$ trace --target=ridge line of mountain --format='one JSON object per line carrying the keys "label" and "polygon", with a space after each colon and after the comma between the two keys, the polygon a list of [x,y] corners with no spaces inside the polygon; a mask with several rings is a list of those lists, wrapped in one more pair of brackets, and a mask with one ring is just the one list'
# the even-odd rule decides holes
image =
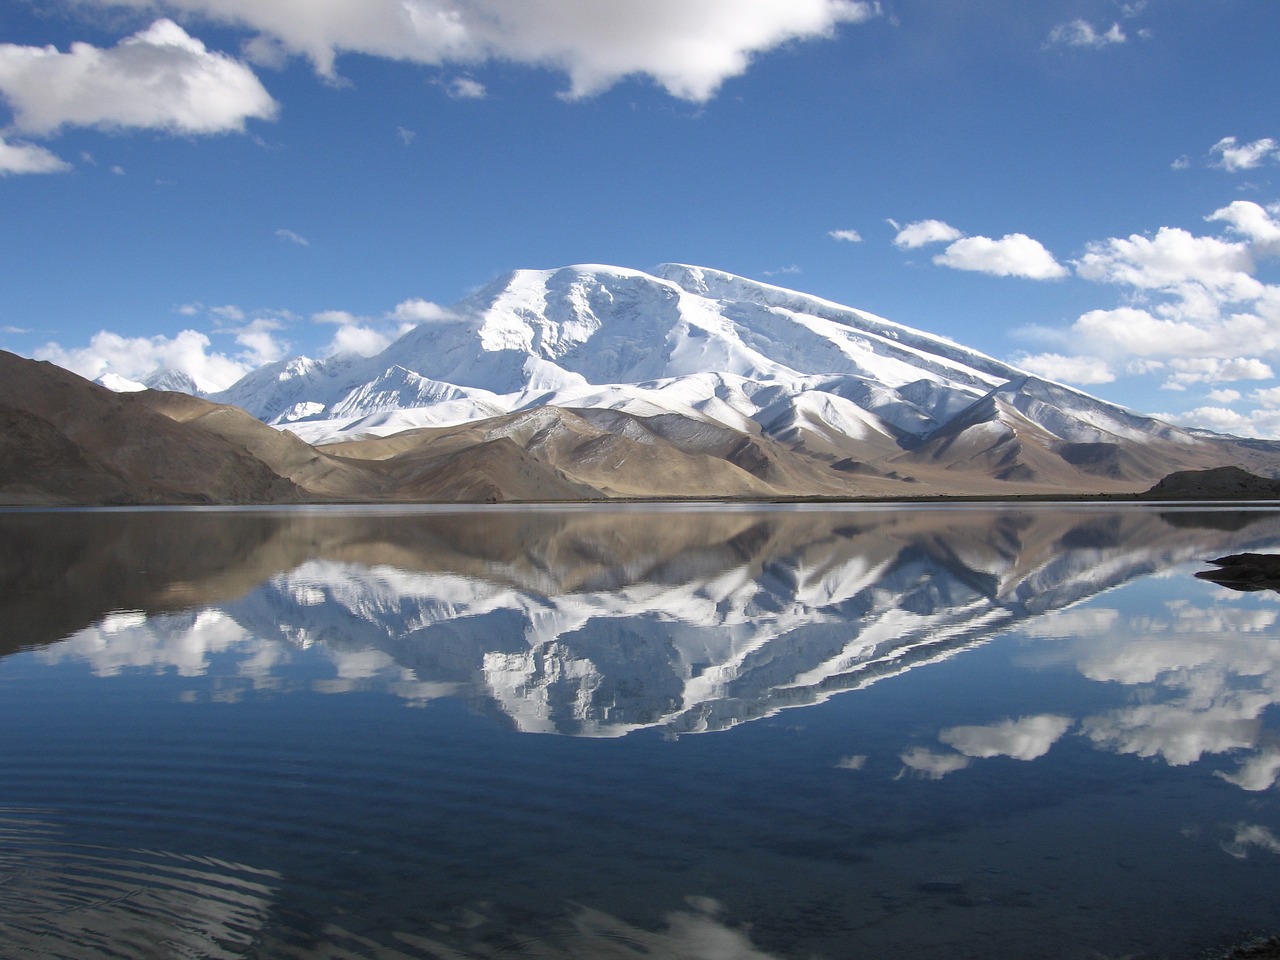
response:
{"label": "ridge line of mountain", "polygon": [[654,499],[881,499],[1142,494],[1171,473],[1235,466],[1265,479],[1280,476],[1280,443],[1188,430],[1037,377],[949,340],[816,297],[701,267],[667,263],[652,273],[599,265],[514,271],[404,334],[375,357],[293,358],[262,367],[221,393],[195,397],[191,379],[156,370],[147,382],[183,389],[112,392],[52,367],[8,355],[0,366],[0,412],[6,461],[0,469],[0,498],[11,503],[538,501]]}

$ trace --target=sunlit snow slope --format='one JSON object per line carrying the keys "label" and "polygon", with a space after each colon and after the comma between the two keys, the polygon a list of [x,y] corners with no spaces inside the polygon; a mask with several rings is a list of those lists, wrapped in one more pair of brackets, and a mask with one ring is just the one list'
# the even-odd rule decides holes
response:
{"label": "sunlit snow slope", "polygon": [[543,405],[621,409],[643,415],[671,411],[750,431],[755,423],[774,433],[813,429],[863,437],[924,433],[1022,372],[959,345],[835,303],[700,267],[666,264],[651,273],[597,265],[513,272],[452,308],[453,319],[421,325],[372,358],[338,357],[322,362],[299,357],[263,368],[212,399],[241,406],[268,423],[285,425],[308,441],[384,435],[414,426],[454,424]]}

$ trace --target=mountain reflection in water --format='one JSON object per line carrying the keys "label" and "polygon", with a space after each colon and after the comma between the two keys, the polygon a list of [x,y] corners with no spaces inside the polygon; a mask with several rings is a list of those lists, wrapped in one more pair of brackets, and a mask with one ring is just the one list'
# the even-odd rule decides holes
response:
{"label": "mountain reflection in water", "polygon": [[[27,645],[45,644],[47,660],[84,659],[102,676],[130,668],[171,669],[186,677],[203,674],[214,654],[232,654],[245,685],[277,682],[291,651],[318,646],[333,660],[334,676],[314,684],[329,693],[378,686],[413,703],[458,695],[500,711],[522,731],[606,737],[656,725],[674,734],[721,730],[786,708],[809,704],[950,655],[1015,625],[1034,635],[1071,621],[1033,621],[1127,581],[1242,546],[1280,542],[1280,515],[1267,512],[1080,508],[1043,510],[960,509],[759,510],[698,508],[387,513],[170,511],[137,514],[74,513],[9,515],[0,520],[8,550],[3,571],[6,622],[25,627],[8,635]],[[1226,618],[1232,613],[1182,610],[1141,643],[1169,654],[1169,635],[1195,637],[1195,649],[1206,651],[1196,616]],[[1124,638],[1125,658],[1140,656],[1113,611],[1095,610],[1086,615]],[[1234,624],[1232,651],[1271,624]],[[1225,662],[1205,651],[1203,662]],[[1100,728],[1098,742],[1115,742]]]}
{"label": "mountain reflection in water", "polygon": [[[10,781],[0,792],[0,943],[27,951],[57,938],[80,945],[66,956],[104,956],[149,923],[185,956],[539,957],[1092,956],[1178,947],[1280,921],[1266,892],[1280,867],[1280,734],[1280,596],[1220,589],[1191,575],[1213,556],[1280,548],[1280,512],[1138,505],[750,508],[706,505],[514,509],[0,512],[0,688],[20,722],[39,696],[42,728],[0,744]],[[120,743],[49,703],[64,693],[40,671],[68,678],[79,693],[129,687],[100,710],[137,739]],[[82,801],[69,785],[83,764],[103,794]],[[66,758],[50,760],[39,737],[61,738]],[[125,706],[145,688],[150,707]]]}

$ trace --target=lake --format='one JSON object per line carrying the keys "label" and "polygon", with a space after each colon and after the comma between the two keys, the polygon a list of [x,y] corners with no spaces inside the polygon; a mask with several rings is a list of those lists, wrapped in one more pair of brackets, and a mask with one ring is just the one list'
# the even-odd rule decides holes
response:
{"label": "lake", "polygon": [[1245,550],[1280,552],[1280,512],[1265,505],[959,505],[757,507],[690,505],[535,508],[363,508],[8,511],[0,517],[0,955],[7,957],[562,958],[1189,958],[1280,929],[1280,593],[1233,591],[1193,576],[1213,557]]}

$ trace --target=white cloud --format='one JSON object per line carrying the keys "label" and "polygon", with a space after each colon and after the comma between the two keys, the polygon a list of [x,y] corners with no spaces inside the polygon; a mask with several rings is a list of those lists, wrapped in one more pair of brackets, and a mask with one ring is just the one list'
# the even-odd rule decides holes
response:
{"label": "white cloud", "polygon": [[1274,376],[1273,368],[1257,358],[1237,358],[1225,359],[1209,357],[1172,357],[1167,364],[1174,371],[1168,382],[1184,386],[1199,383],[1217,383],[1268,379]]}
{"label": "white cloud", "polygon": [[1202,290],[1213,298],[1234,301],[1253,299],[1261,295],[1263,286],[1252,276],[1254,261],[1247,243],[1193,235],[1180,227],[1161,227],[1153,238],[1135,234],[1126,239],[1115,238],[1089,244],[1083,257],[1075,263],[1076,271],[1084,279],[1127,285],[1144,290],[1162,290],[1180,295],[1188,305]]}
{"label": "white cloud", "polygon": [[440,322],[457,319],[456,314],[438,304],[418,298],[413,298],[397,304],[389,316],[395,320],[416,325],[422,323]]}
{"label": "white cloud", "polygon": [[91,380],[109,374],[140,382],[157,369],[169,369],[189,375],[201,390],[212,392],[226,388],[254,368],[249,360],[229,357],[221,352],[210,352],[211,341],[206,334],[186,329],[173,337],[125,337],[109,331],[101,331],[94,335],[87,347],[66,349],[56,343],[49,343],[35,352],[36,359],[48,360]]}
{"label": "white cloud", "polygon": [[1024,355],[1015,359],[1016,365],[1036,375],[1052,380],[1081,385],[1093,385],[1113,382],[1116,378],[1106,361],[1098,357],[1084,356],[1066,356],[1055,353],[1043,353],[1036,355]]}
{"label": "white cloud", "polygon": [[1269,159],[1280,159],[1280,145],[1273,138],[1264,138],[1245,144],[1240,144],[1235,136],[1221,138],[1210,150],[1211,154],[1216,154],[1221,158],[1212,165],[1230,172],[1253,169]]}
{"label": "white cloud", "polygon": [[1210,390],[1205,396],[1211,403],[1222,404],[1228,404],[1236,402],[1242,399],[1242,395],[1239,391],[1228,388]]}
{"label": "white cloud", "polygon": [[[892,243],[901,249],[912,249],[936,242],[950,242],[961,238],[965,235],[959,230],[942,221],[934,219],[911,222],[899,230]],[[893,221],[889,222],[897,229],[897,224]]]}
{"label": "white cloud", "polygon": [[300,246],[306,247],[310,247],[310,241],[304,237],[291,230],[284,228],[280,228],[275,231],[276,237]]}
{"label": "white cloud", "polygon": [[325,355],[348,354],[371,357],[382,351],[396,339],[422,323],[437,323],[457,319],[452,312],[430,301],[415,298],[400,302],[389,312],[380,317],[365,317],[338,310],[322,311],[311,316],[314,323],[338,325],[338,329],[324,349]]}
{"label": "white cloud", "polygon": [[1066,276],[1068,272],[1039,242],[1024,234],[1008,234],[998,240],[980,236],[966,237],[955,241],[941,254],[934,257],[934,263],[956,269],[979,272],[999,276],[1012,276],[1033,279],[1054,279]]}
{"label": "white cloud", "polygon": [[329,355],[352,354],[363,357],[375,356],[389,346],[393,338],[384,332],[359,324],[341,325],[325,349],[325,353]]}
{"label": "white cloud", "polygon": [[22,143],[10,143],[0,136],[0,175],[47,173],[64,172],[72,169],[71,165],[43,147]]}
{"label": "white cloud", "polygon": [[899,756],[905,767],[900,776],[908,769],[929,779],[938,780],[949,774],[967,768],[971,762],[970,758],[957,753],[936,752],[922,747],[917,747]]}
{"label": "white cloud", "polygon": [[[627,76],[645,75],[678,98],[707,101],[725,80],[745,72],[754,56],[794,40],[831,36],[840,24],[861,22],[880,14],[878,3],[867,0],[609,0],[447,0],[335,0],[305,5],[289,0],[123,0],[136,8],[185,10],[259,32],[261,38],[250,43],[256,57],[278,56],[277,48],[308,57],[321,74],[333,76],[336,56],[343,51],[427,64],[475,64],[497,59],[561,70],[569,76],[568,98],[598,94]],[[118,0],[95,0],[105,6],[118,5]]]}
{"label": "white cloud", "polygon": [[856,230],[850,229],[836,229],[828,232],[829,236],[837,241],[852,242],[862,242],[863,238]]}
{"label": "white cloud", "polygon": [[1106,353],[1135,354],[1142,356],[1173,357],[1190,355],[1213,356],[1225,347],[1229,350],[1237,345],[1225,343],[1220,333],[1188,321],[1156,317],[1143,308],[1121,307],[1110,310],[1101,309],[1089,311],[1076,319],[1072,329],[1091,349]]}
{"label": "white cloud", "polygon": [[416,136],[416,131],[402,127],[397,127],[397,135],[405,146],[410,145]]}
{"label": "white cloud", "polygon": [[234,305],[207,307],[199,303],[187,303],[174,308],[177,313],[188,318],[204,317],[214,322],[214,335],[231,337],[239,349],[233,352],[213,350],[209,334],[188,328],[173,336],[129,337],[103,330],[94,335],[87,346],[68,348],[51,341],[35,352],[36,358],[50,361],[90,379],[117,377],[140,382],[159,370],[170,370],[190,375],[200,390],[209,393],[224,389],[258,366],[284,358],[290,345],[278,335],[294,317],[285,311],[261,315],[247,321],[244,310]]}
{"label": "white cloud", "polygon": [[52,134],[65,126],[159,129],[188,134],[206,134],[243,130],[247,118],[271,119],[276,113],[276,104],[249,68],[224,54],[210,52],[171,20],[158,20],[150,27],[126,39],[112,49],[101,49],[85,43],[74,43],[66,54],[54,48],[0,44],[0,92],[13,108],[15,129],[34,134]]}
{"label": "white cloud", "polygon": [[1264,256],[1280,255],[1280,221],[1276,218],[1280,211],[1280,207],[1265,208],[1251,201],[1238,200],[1206,217],[1207,222],[1219,221],[1228,223],[1232,230],[1248,239],[1257,253]]}
{"label": "white cloud", "polygon": [[1231,842],[1223,844],[1223,849],[1238,860],[1247,858],[1250,847],[1256,847],[1264,851],[1280,855],[1280,839],[1268,828],[1263,825],[1239,823],[1235,829],[1235,834]]}
{"label": "white cloud", "polygon": [[446,87],[449,96],[454,99],[484,99],[487,95],[487,89],[484,84],[469,77],[459,77],[452,80]]}
{"label": "white cloud", "polygon": [[1204,406],[1181,412],[1169,412],[1155,414],[1158,418],[1174,424],[1200,427],[1222,433],[1240,435],[1265,435],[1265,432],[1259,432],[1255,418],[1225,407],[1215,406]]}
{"label": "white cloud", "polygon": [[1241,697],[1202,705],[1191,700],[1145,704],[1086,719],[1082,725],[1084,733],[1097,745],[1122,753],[1129,753],[1144,757],[1161,756],[1170,766],[1184,766],[1197,762],[1206,754],[1221,754],[1256,746],[1261,725],[1257,714],[1266,707],[1261,698]]}
{"label": "white cloud", "polygon": [[1100,32],[1090,23],[1082,19],[1076,20],[1056,26],[1049,34],[1049,45],[1065,45],[1078,47],[1101,48],[1126,42],[1127,38],[1119,23],[1113,23],[1109,29]]}
{"label": "white cloud", "polygon": [[270,318],[258,318],[235,331],[235,341],[244,348],[240,358],[254,368],[283,359],[288,354],[289,344],[278,339],[276,333],[283,328],[284,324],[278,320]]}
{"label": "white cloud", "polygon": [[[1256,754],[1247,758],[1234,774],[1226,774],[1215,770],[1215,775],[1228,782],[1247,791],[1258,792],[1269,789],[1280,780],[1280,744],[1267,744]],[[1273,852],[1280,853],[1280,844],[1272,844]]]}
{"label": "white cloud", "polygon": [[311,316],[313,322],[324,324],[343,325],[350,325],[360,323],[360,318],[350,312],[337,310],[319,311]]}
{"label": "white cloud", "polygon": [[943,730],[939,735],[940,742],[950,745],[965,756],[980,758],[1003,756],[1025,761],[1034,760],[1044,755],[1071,727],[1073,720],[1068,717],[1052,715],[1037,715],[986,726],[959,726]]}
{"label": "white cloud", "polygon": [[220,321],[225,321],[238,322],[245,319],[245,313],[240,307],[228,304],[209,308],[209,313]]}
{"label": "white cloud", "polygon": [[1118,609],[1103,607],[1085,607],[1048,612],[1026,623],[1020,628],[1021,632],[1030,637],[1056,638],[1079,637],[1106,637],[1112,635],[1120,615]]}
{"label": "white cloud", "polygon": [[[1124,307],[1087,311],[1071,326],[1070,337],[1082,348],[1133,374],[1166,373],[1163,389],[1182,391],[1195,384],[1217,384],[1273,378],[1280,351],[1280,285],[1263,283],[1256,275],[1256,257],[1280,253],[1280,211],[1248,201],[1236,201],[1213,212],[1205,220],[1226,224],[1231,237],[1198,236],[1178,227],[1162,227],[1153,235],[1133,235],[1089,244],[1075,267],[1080,278],[1127,287]],[[1265,411],[1242,412],[1220,405],[1239,401],[1221,394],[1208,398],[1216,405],[1164,416],[1174,422],[1255,435],[1273,435],[1280,426],[1280,418]]]}

